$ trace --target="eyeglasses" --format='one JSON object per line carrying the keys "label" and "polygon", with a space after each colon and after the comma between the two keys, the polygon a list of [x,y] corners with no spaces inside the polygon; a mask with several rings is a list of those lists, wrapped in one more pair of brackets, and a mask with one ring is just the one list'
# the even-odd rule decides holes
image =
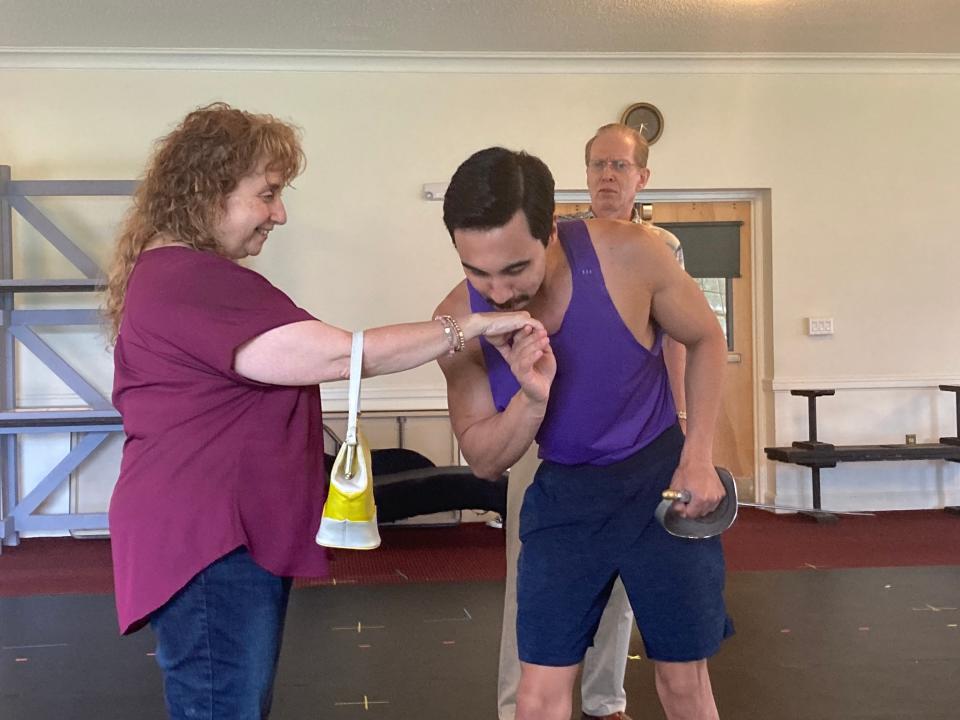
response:
{"label": "eyeglasses", "polygon": [[620,174],[626,173],[637,165],[627,160],[617,160],[595,159],[588,162],[588,167],[592,172],[601,173],[609,166],[613,172]]}

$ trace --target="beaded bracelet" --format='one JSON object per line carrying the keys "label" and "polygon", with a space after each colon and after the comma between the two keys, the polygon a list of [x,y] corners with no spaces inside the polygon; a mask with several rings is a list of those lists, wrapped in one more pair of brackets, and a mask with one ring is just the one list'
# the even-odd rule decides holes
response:
{"label": "beaded bracelet", "polygon": [[455,353],[460,352],[465,348],[465,337],[460,327],[451,315],[442,315],[434,318],[442,324],[444,334],[450,346],[449,354],[452,355]]}

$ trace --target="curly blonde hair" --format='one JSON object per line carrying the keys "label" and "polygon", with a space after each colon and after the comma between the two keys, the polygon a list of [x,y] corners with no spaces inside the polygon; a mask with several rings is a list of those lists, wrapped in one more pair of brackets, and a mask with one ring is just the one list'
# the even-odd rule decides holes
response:
{"label": "curly blonde hair", "polygon": [[198,251],[222,254],[213,232],[222,215],[225,200],[242,178],[252,172],[266,158],[268,168],[281,174],[284,185],[289,185],[305,166],[299,129],[268,115],[247,113],[220,101],[193,111],[169,134],[158,141],[117,239],[106,287],[104,309],[111,341],[115,341],[124,309],[124,301],[130,274],[144,247],[159,235],[187,245]]}

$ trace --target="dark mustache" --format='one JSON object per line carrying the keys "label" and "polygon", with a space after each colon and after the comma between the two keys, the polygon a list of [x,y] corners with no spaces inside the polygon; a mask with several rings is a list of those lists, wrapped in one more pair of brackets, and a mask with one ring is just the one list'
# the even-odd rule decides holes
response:
{"label": "dark mustache", "polygon": [[494,308],[501,311],[506,311],[514,309],[516,306],[529,300],[529,296],[523,295],[512,299],[507,302],[502,304],[494,302],[491,298],[486,298],[487,302]]}

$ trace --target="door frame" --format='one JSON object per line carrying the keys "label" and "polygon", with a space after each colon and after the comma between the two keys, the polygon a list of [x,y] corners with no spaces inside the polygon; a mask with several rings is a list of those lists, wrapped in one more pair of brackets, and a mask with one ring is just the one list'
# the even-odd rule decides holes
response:
{"label": "door frame", "polygon": [[[751,298],[753,331],[753,407],[754,471],[757,502],[772,502],[769,483],[769,466],[762,448],[772,444],[774,436],[774,402],[771,379],[773,374],[772,251],[771,193],[769,189],[748,189],[684,190],[675,189],[645,190],[637,195],[637,203],[678,202],[716,202],[747,201],[751,203],[751,248],[750,255],[753,284]],[[589,191],[585,190],[555,190],[555,201],[559,203],[590,203]]]}

